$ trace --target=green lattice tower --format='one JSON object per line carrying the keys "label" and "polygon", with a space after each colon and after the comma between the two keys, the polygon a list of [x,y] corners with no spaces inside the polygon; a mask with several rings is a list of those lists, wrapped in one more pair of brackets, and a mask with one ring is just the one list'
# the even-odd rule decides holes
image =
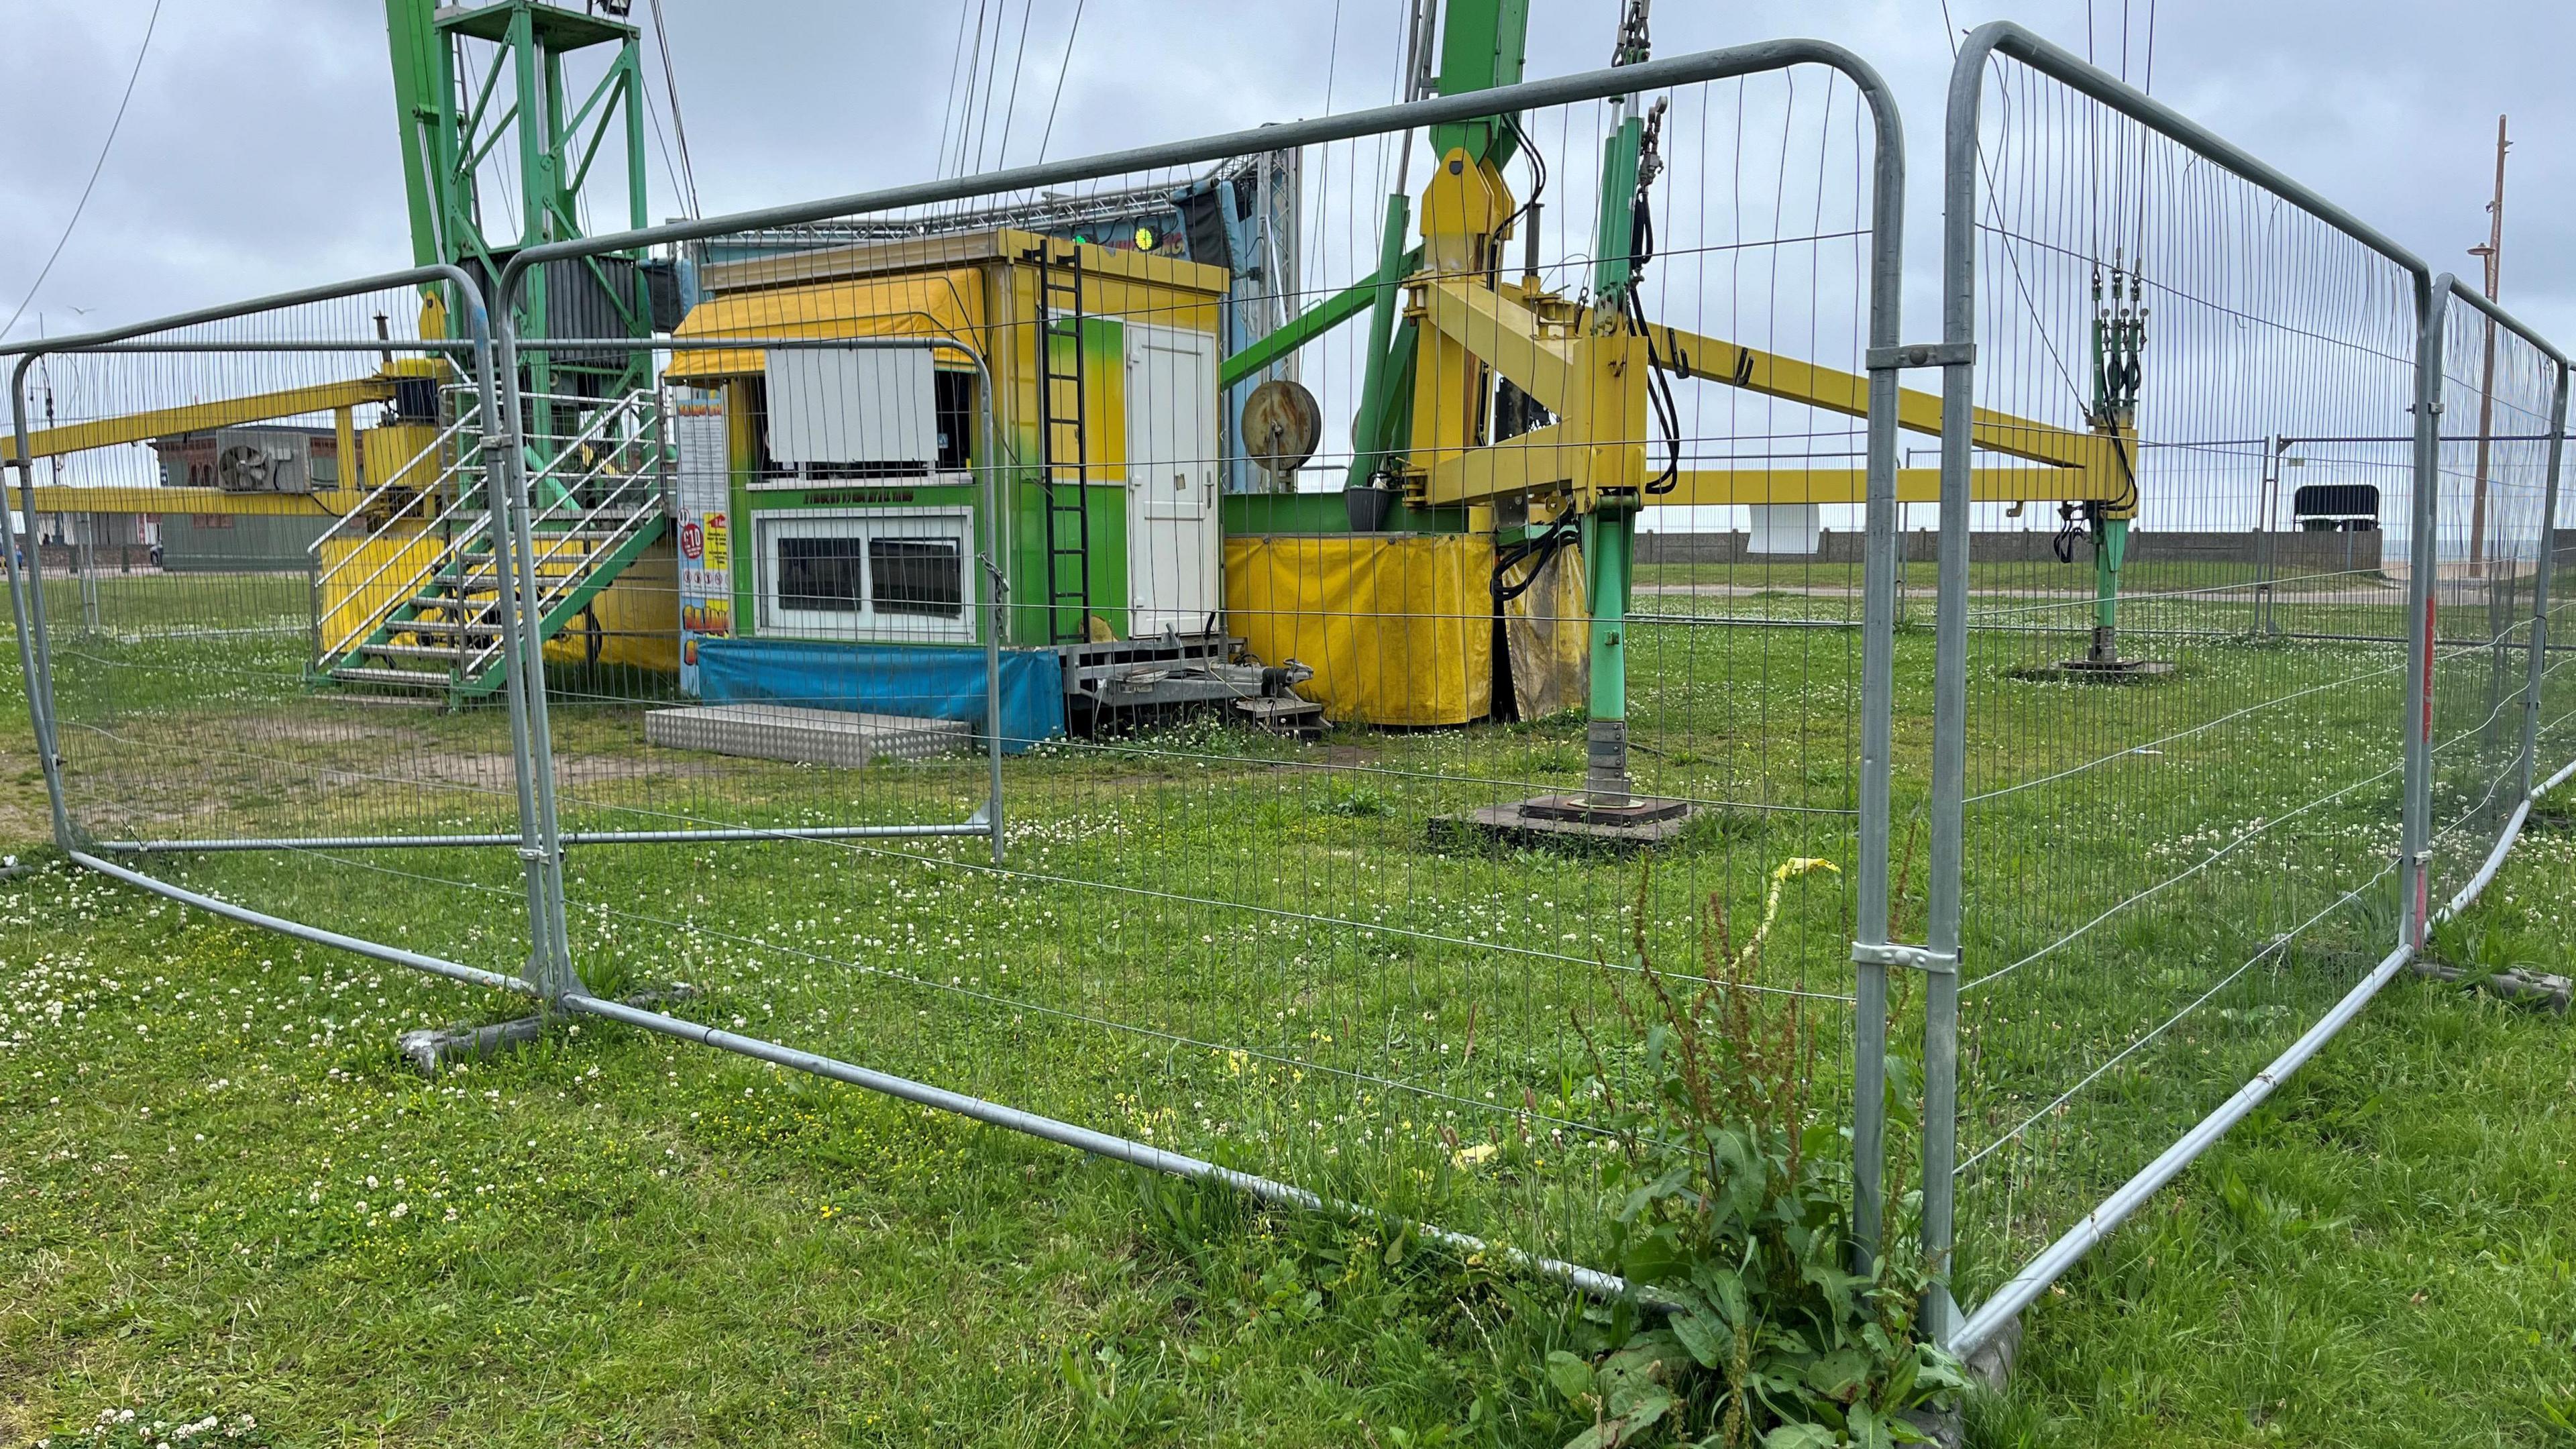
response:
{"label": "green lattice tower", "polygon": [[[416,265],[450,262],[490,282],[520,248],[583,235],[585,212],[630,229],[649,225],[639,30],[621,20],[533,0],[498,0],[470,9],[440,6],[436,0],[386,0],[404,176]],[[531,392],[611,398],[649,383],[652,363],[647,348],[559,358],[530,343],[550,335],[652,336],[650,295],[639,252],[536,268],[525,277],[512,313]],[[610,58],[574,102],[566,58],[586,52],[580,70],[604,49]],[[623,165],[595,175],[596,164],[612,150],[623,150]],[[539,411],[538,432],[560,435],[549,404]]]}

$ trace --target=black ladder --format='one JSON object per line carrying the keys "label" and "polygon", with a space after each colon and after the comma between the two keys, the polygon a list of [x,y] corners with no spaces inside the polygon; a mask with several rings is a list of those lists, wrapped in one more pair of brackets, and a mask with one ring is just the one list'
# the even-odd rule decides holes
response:
{"label": "black ladder", "polygon": [[1090,619],[1086,362],[1079,246],[1043,242],[1032,252],[1038,265],[1037,315],[1042,465],[1040,474],[1045,530],[1049,643],[1086,642]]}

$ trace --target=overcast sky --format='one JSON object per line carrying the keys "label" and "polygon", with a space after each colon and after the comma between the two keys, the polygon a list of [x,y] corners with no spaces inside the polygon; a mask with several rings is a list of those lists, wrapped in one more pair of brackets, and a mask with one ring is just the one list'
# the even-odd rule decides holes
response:
{"label": "overcast sky", "polygon": [[[58,333],[408,262],[382,10],[371,0],[166,0],[132,103],[76,234],[17,326]],[[2154,92],[2327,193],[2434,261],[2474,276],[2465,248],[2484,239],[2495,115],[2509,111],[2517,138],[2508,193],[2506,301],[2558,337],[2576,340],[2576,286],[2569,282],[2576,113],[2563,62],[2576,47],[2576,8],[2554,0],[2425,5],[2394,0],[2160,0],[2154,43]],[[957,0],[664,0],[703,205],[713,212],[918,179],[935,169],[959,28]],[[1214,0],[1087,0],[1048,151],[1056,158],[1385,101],[1393,78],[1400,0],[1302,0],[1253,7]],[[143,36],[152,0],[12,0],[8,47],[0,50],[0,321],[24,301],[90,175]],[[1939,0],[1814,0],[1667,4],[1655,16],[1659,55],[1800,33],[1849,44],[1889,75],[1906,109],[1915,174],[1909,335],[1929,335],[1936,321],[1927,290],[1940,106],[1953,33]],[[1532,75],[1589,69],[1607,60],[1614,0],[1533,0]],[[1032,0],[1009,159],[1033,156],[1076,0]],[[1957,25],[2010,15],[2082,53],[2088,45],[2084,0],[1949,1]],[[2118,70],[2122,10],[2132,10],[2127,72],[2145,80],[2147,1],[2094,0],[2092,52]],[[678,211],[656,152],[656,215]]]}

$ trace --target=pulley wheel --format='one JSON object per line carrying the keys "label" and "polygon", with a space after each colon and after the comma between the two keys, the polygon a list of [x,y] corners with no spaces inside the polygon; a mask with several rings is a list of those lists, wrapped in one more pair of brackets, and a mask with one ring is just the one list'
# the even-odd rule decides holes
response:
{"label": "pulley wheel", "polygon": [[1322,423],[1320,407],[1312,394],[1295,380],[1276,377],[1257,386],[1247,398],[1242,411],[1240,434],[1245,455],[1276,478],[1286,480],[1312,458],[1321,440]]}

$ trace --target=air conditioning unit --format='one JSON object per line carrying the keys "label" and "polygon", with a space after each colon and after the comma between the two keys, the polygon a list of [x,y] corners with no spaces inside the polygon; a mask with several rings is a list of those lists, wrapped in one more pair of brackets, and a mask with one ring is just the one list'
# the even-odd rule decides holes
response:
{"label": "air conditioning unit", "polygon": [[[336,482],[336,450],[328,440],[318,440],[310,433],[289,429],[265,428],[225,428],[216,432],[215,462],[216,482],[221,491],[240,493],[311,494],[318,483]],[[317,440],[324,451],[334,454],[317,470],[315,456]]]}

